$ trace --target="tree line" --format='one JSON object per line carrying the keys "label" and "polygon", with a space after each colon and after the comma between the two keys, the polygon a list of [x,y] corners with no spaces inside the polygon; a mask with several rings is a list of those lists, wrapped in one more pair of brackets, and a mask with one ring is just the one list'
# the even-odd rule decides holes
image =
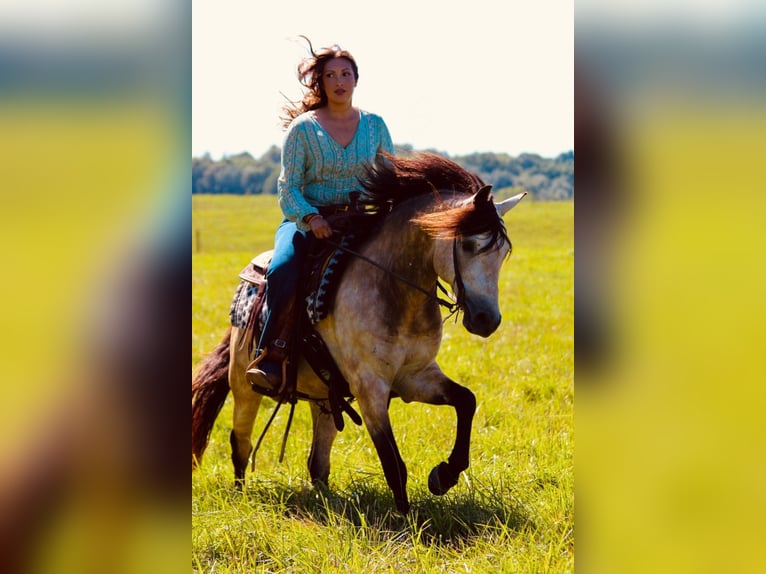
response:
{"label": "tree line", "polygon": [[[485,182],[492,185],[495,197],[500,200],[523,189],[539,200],[563,200],[572,199],[574,194],[574,151],[568,151],[549,159],[532,153],[523,153],[515,157],[504,153],[482,152],[450,157],[447,153],[435,150],[427,150],[448,158],[477,175]],[[192,158],[192,194],[276,194],[280,165],[281,149],[274,145],[258,159],[246,152],[213,160],[209,154]],[[414,151],[410,145],[396,146],[396,155],[406,155]]]}

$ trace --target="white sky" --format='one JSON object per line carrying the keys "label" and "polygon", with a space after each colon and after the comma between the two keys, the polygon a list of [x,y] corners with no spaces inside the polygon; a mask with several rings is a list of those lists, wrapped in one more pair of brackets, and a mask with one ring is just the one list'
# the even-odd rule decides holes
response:
{"label": "white sky", "polygon": [[296,75],[297,64],[306,52],[297,34],[309,36],[316,48],[337,43],[354,55],[361,71],[354,98],[354,104],[384,117],[396,144],[411,144],[417,149],[433,148],[456,156],[480,150],[515,154],[530,152],[550,157],[573,148],[573,0],[548,0],[502,3],[492,0],[451,3],[440,0],[313,1],[193,0],[192,153],[196,157],[208,151],[213,157],[247,151],[257,158],[272,145],[282,146],[282,133],[278,118],[284,94],[296,100],[301,94]]}

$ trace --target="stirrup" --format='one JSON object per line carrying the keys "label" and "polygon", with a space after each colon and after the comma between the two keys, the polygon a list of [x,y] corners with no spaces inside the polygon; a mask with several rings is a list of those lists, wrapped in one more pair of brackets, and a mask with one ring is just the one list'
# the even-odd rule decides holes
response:
{"label": "stirrup", "polygon": [[[258,365],[267,357],[267,350],[263,349],[259,354],[250,364],[246,370],[246,379],[254,391],[258,393],[272,398],[280,396],[285,390],[286,382],[286,361],[282,363],[282,371],[281,378],[277,379],[279,375],[272,374],[258,368]],[[252,379],[257,379],[261,380],[265,379],[267,383],[276,383],[272,385],[266,386],[258,384]]]}

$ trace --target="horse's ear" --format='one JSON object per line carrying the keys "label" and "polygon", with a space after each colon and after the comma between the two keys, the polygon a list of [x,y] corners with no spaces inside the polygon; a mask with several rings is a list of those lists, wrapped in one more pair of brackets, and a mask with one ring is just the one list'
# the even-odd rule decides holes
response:
{"label": "horse's ear", "polygon": [[478,206],[482,203],[486,203],[486,202],[490,201],[492,185],[485,185],[474,195],[474,204]]}
{"label": "horse's ear", "polygon": [[501,202],[495,204],[498,214],[502,217],[522,199],[528,194],[524,191]]}

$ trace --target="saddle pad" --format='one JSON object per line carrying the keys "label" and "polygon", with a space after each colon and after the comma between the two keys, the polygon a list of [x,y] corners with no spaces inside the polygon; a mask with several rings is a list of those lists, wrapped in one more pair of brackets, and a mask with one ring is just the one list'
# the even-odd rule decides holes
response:
{"label": "saddle pad", "polygon": [[242,280],[239,284],[233,298],[230,309],[230,322],[233,327],[244,329],[247,324],[257,296],[259,286],[248,281]]}

